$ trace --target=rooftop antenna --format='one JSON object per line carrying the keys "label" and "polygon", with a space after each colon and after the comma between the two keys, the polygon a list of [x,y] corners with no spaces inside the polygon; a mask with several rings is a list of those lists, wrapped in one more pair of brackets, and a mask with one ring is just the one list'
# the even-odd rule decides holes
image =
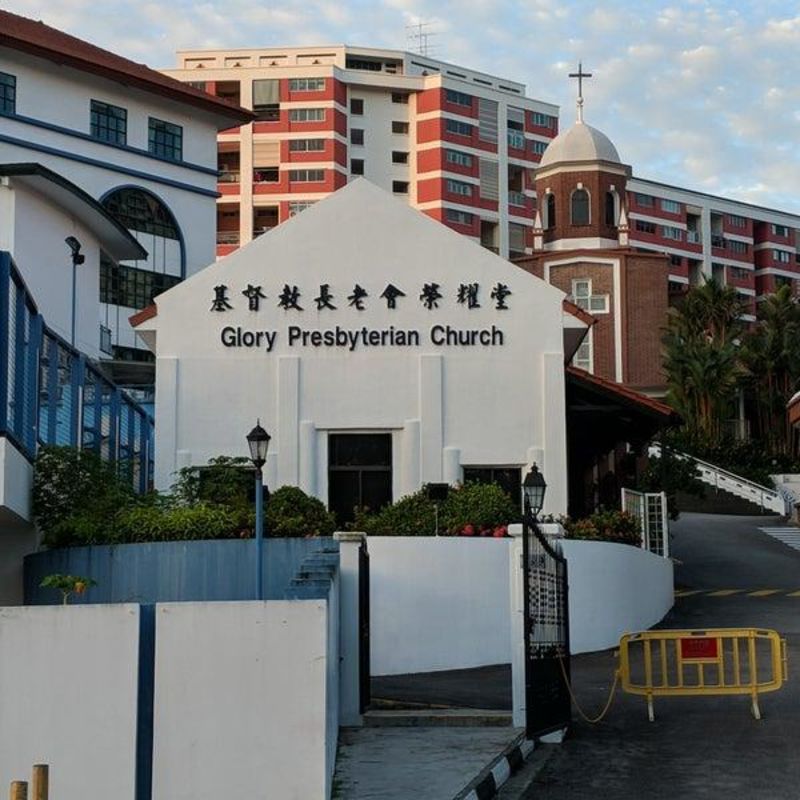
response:
{"label": "rooftop antenna", "polygon": [[577,123],[583,123],[583,107],[584,103],[582,87],[583,79],[592,77],[592,73],[585,73],[582,69],[582,62],[579,62],[578,72],[574,73],[569,73],[569,77],[578,79],[577,113]]}
{"label": "rooftop antenna", "polygon": [[432,55],[432,46],[430,40],[433,37],[438,35],[438,32],[429,29],[435,23],[428,21],[424,21],[420,19],[418,22],[410,24],[406,26],[407,40],[409,44],[409,50],[422,56],[429,57]]}

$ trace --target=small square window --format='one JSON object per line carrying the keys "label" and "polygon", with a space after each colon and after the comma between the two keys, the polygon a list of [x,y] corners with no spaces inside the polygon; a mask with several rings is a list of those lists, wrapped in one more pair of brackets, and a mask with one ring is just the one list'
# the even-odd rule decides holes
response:
{"label": "small square window", "polygon": [[591,281],[585,280],[574,280],[572,284],[572,293],[575,298],[588,298],[591,294]]}
{"label": "small square window", "polygon": [[154,118],[149,118],[148,147],[150,153],[172,161],[182,161],[182,127],[171,123]]}
{"label": "small square window", "polygon": [[399,104],[408,104],[408,94],[400,93],[392,93],[391,99],[392,103]]}
{"label": "small square window", "polygon": [[350,113],[354,115],[364,115],[364,99],[352,98],[350,100]]}
{"label": "small square window", "polygon": [[409,123],[401,121],[392,121],[392,133],[397,134],[409,134]]}
{"label": "small square window", "polygon": [[409,152],[392,151],[392,163],[397,164],[407,164],[409,157]]}
{"label": "small square window", "polygon": [[350,136],[350,140],[353,145],[364,145],[364,129],[351,129]]}
{"label": "small square window", "polygon": [[350,171],[352,175],[364,175],[364,159],[351,159],[350,164]]}
{"label": "small square window", "polygon": [[0,71],[0,113],[7,114],[16,114],[16,76],[9,74]]}
{"label": "small square window", "polygon": [[122,145],[126,144],[127,130],[127,109],[95,100],[91,100],[90,109],[90,131],[93,138],[103,141]]}
{"label": "small square window", "polygon": [[393,181],[392,186],[392,191],[397,194],[408,194],[409,183],[404,181]]}

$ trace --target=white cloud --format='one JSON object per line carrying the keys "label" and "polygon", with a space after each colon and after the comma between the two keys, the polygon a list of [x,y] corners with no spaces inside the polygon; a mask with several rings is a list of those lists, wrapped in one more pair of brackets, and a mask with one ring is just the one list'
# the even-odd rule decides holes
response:
{"label": "white cloud", "polygon": [[587,121],[605,131],[638,176],[715,192],[800,212],[800,196],[793,190],[800,182],[800,93],[795,76],[800,72],[800,17],[786,0],[673,0],[621,0],[600,5],[581,0],[526,0],[525,4],[505,0],[285,0],[279,5],[254,3],[250,0],[174,0],[171,4],[109,0],[101,8],[89,0],[6,0],[4,6],[156,67],[173,65],[177,49],[338,43],[406,48],[408,24],[430,20],[432,55],[526,83],[531,97],[562,104],[562,124],[570,125],[574,117],[575,84],[565,76],[581,61],[594,76],[585,87]]}

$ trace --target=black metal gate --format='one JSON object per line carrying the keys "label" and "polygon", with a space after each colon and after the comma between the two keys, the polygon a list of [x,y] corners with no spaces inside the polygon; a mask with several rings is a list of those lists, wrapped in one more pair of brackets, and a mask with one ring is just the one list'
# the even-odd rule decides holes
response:
{"label": "black metal gate", "polygon": [[359,703],[360,709],[359,713],[364,713],[370,705],[371,694],[370,685],[371,678],[370,671],[370,595],[369,556],[366,541],[362,541],[359,548],[359,671],[360,681],[359,690],[360,698]]}
{"label": "black metal gate", "polygon": [[526,723],[527,738],[533,738],[567,727],[571,718],[571,704],[565,676],[570,677],[568,591],[567,563],[557,542],[548,542],[534,521],[529,519],[523,529]]}

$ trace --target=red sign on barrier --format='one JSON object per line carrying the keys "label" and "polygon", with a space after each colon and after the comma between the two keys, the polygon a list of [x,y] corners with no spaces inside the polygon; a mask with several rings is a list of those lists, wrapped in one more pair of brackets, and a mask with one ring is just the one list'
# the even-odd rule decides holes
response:
{"label": "red sign on barrier", "polygon": [[680,641],[680,651],[682,660],[707,660],[711,659],[715,660],[719,658],[718,647],[718,640],[715,638],[696,638],[682,638]]}

